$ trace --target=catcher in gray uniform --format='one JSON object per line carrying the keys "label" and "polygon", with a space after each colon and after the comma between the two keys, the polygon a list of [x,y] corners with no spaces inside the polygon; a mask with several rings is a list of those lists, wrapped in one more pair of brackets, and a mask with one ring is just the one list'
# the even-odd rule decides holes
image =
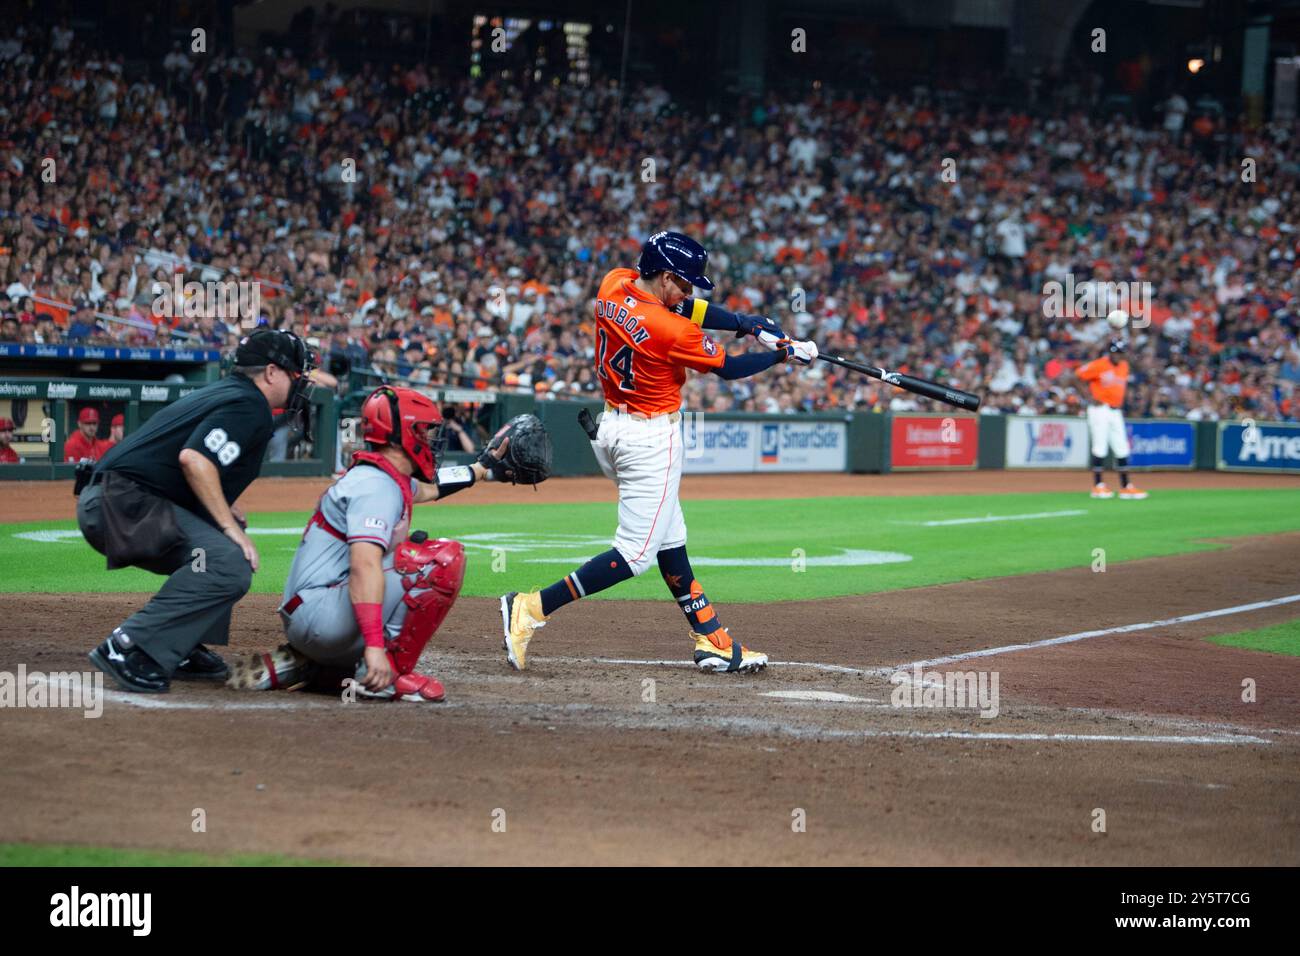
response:
{"label": "catcher in gray uniform", "polygon": [[266,690],[297,687],[328,674],[355,674],[355,689],[360,696],[417,701],[441,701],[445,691],[438,679],[415,671],[419,656],[452,607],[464,577],[465,557],[461,543],[409,531],[414,504],[436,501],[485,479],[536,484],[550,475],[551,445],[542,424],[532,415],[518,416],[499,430],[472,466],[436,467],[444,442],[442,417],[432,400],[411,388],[380,386],[362,404],[366,451],[355,453],[350,469],[322,495],[292,562],[279,610],[288,643],[235,663],[228,683],[234,688]]}

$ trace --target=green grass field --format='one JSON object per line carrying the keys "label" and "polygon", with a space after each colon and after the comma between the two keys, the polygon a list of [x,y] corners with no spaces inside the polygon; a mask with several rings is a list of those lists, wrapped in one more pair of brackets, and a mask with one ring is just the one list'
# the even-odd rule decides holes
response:
{"label": "green grass field", "polygon": [[1216,636],[1209,639],[1213,643],[1252,650],[1296,656],[1300,656],[1300,618],[1263,628]]}
{"label": "green grass field", "polygon": [[0,843],[0,867],[42,867],[61,866],[84,867],[182,867],[205,866],[259,867],[343,865],[337,863],[267,854],[208,855],[192,852],[118,849],[103,847]]}
{"label": "green grass field", "polygon": [[[1219,547],[1206,540],[1300,529],[1300,489],[1251,490],[1167,491],[1141,502],[1095,501],[1078,494],[1053,494],[684,502],[693,566],[713,599],[730,602],[790,600],[872,592],[1089,565],[1100,547],[1108,563]],[[608,547],[617,521],[615,504],[546,504],[542,494],[537,505],[419,506],[413,527],[465,541],[470,558],[464,593],[483,596],[548,584]],[[139,592],[156,590],[159,578],[133,568],[105,574],[104,560],[81,539],[74,522],[0,524],[0,592]],[[252,515],[252,533],[263,559],[252,590],[279,593],[308,511]],[[663,584],[654,570],[599,597],[617,599],[662,597]],[[984,521],[989,515],[1016,520]]]}

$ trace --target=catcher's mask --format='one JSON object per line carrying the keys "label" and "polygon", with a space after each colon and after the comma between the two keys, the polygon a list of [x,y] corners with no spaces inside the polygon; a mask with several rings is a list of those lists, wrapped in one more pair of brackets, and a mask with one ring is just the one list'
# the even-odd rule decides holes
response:
{"label": "catcher's mask", "polygon": [[413,389],[394,386],[380,386],[366,398],[361,411],[365,427],[363,440],[378,445],[395,445],[403,449],[412,461],[416,476],[426,482],[432,482],[446,442],[443,419],[435,403],[426,396]]}
{"label": "catcher's mask", "polygon": [[301,338],[287,330],[260,329],[241,339],[235,354],[235,364],[241,366],[253,366],[273,364],[285,371],[292,379],[292,385],[284,407],[285,414],[302,432],[305,439],[310,440],[310,424],[309,405],[312,386],[308,375],[315,366],[313,355]]}

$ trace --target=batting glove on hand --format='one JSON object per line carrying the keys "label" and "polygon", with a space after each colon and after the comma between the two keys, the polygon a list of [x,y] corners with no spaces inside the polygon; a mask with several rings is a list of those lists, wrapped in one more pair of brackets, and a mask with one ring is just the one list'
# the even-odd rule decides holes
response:
{"label": "batting glove on hand", "polygon": [[787,337],[778,337],[766,331],[758,333],[757,337],[761,343],[773,350],[784,350],[786,354],[785,358],[797,360],[804,365],[810,365],[816,358],[818,354],[817,346],[811,341],[800,341],[792,340]]}
{"label": "batting glove on hand", "polygon": [[742,313],[736,313],[738,326],[737,338],[747,334],[757,337],[764,332],[774,335],[778,338],[783,338],[787,337],[779,325],[767,317]]}
{"label": "batting glove on hand", "polygon": [[818,349],[814,341],[788,341],[787,344],[791,351],[791,357],[807,367],[818,357]]}

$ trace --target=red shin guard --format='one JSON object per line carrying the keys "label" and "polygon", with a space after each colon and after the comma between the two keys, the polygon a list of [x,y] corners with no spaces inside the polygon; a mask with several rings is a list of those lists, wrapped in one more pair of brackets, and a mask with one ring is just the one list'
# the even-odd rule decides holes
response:
{"label": "red shin guard", "polygon": [[413,670],[424,648],[450,611],[463,582],[465,563],[463,546],[459,542],[446,539],[407,540],[400,545],[395,556],[394,568],[401,575],[407,612],[400,633],[388,642],[388,649],[399,674],[407,674]]}

